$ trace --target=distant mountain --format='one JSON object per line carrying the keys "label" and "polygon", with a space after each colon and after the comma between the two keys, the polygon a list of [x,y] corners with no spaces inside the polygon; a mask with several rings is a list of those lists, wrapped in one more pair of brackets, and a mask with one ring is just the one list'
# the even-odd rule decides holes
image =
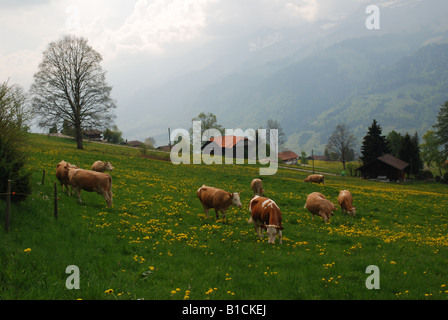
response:
{"label": "distant mountain", "polygon": [[249,73],[231,75],[209,86],[201,92],[190,106],[189,110],[214,112],[225,126],[247,128],[256,128],[263,127],[268,119],[273,118],[280,121],[288,138],[287,146],[297,152],[304,150],[309,152],[313,149],[322,152],[330,134],[339,121],[345,121],[361,139],[373,118],[377,119],[386,132],[394,129],[400,131],[418,131],[422,134],[434,124],[438,108],[442,102],[448,100],[448,44],[431,44],[420,48],[420,44],[424,41],[421,35],[406,37],[383,35],[343,41],[319,53],[264,77]]}
{"label": "distant mountain", "polygon": [[360,143],[373,119],[377,119],[386,134],[389,130],[422,134],[434,124],[440,105],[448,99],[448,5],[440,6],[439,0],[390,0],[381,2],[382,30],[368,31],[359,15],[365,8],[361,7],[358,13],[338,21],[319,21],[300,30],[278,30],[271,28],[264,28],[254,35],[231,42],[205,48],[199,52],[191,52],[187,61],[194,61],[195,54],[204,57],[197,65],[186,66],[184,73],[171,75],[166,81],[158,85],[146,86],[134,93],[126,101],[128,113],[119,116],[123,123],[123,131],[134,138],[143,139],[149,135],[155,137],[159,145],[167,144],[167,128],[190,128],[192,118],[203,112],[213,112],[224,128],[263,128],[269,118],[280,122],[288,138],[287,147],[299,154],[301,151],[322,153],[330,135],[338,122],[343,121],[353,130]]}

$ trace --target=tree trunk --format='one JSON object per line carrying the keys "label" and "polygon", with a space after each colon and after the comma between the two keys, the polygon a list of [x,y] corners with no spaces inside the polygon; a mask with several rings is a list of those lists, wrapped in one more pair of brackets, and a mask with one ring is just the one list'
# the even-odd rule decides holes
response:
{"label": "tree trunk", "polygon": [[75,132],[75,137],[77,144],[77,148],[79,149],[83,149],[83,139],[82,130],[80,126],[78,125],[76,125]]}

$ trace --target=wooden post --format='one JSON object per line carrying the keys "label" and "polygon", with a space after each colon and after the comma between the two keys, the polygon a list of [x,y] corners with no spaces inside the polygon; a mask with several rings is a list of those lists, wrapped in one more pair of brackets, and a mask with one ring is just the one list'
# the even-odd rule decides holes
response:
{"label": "wooden post", "polygon": [[57,221],[58,217],[58,202],[57,204],[58,199],[57,188],[57,184],[55,181],[54,186],[54,217]]}
{"label": "wooden post", "polygon": [[10,230],[10,207],[11,189],[11,180],[8,180],[7,185],[6,203],[5,220],[5,231],[7,234]]}
{"label": "wooden post", "polygon": [[44,185],[45,181],[45,174],[46,172],[44,168],[43,170],[42,183],[40,184]]}
{"label": "wooden post", "polygon": [[315,173],[314,164],[314,151],[312,148],[312,161],[313,167],[312,165],[313,169],[313,175]]}
{"label": "wooden post", "polygon": [[169,127],[168,129],[168,134],[169,142],[168,140],[169,144],[169,149],[171,153],[171,131]]}

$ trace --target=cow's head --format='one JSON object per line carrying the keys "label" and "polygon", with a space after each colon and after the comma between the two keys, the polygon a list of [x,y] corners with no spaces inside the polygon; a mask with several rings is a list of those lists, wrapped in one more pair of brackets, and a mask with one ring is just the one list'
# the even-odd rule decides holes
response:
{"label": "cow's head", "polygon": [[232,194],[231,192],[232,205],[238,207],[238,208],[242,207],[242,205],[240,201],[240,193],[238,192],[239,193],[234,193]]}
{"label": "cow's head", "polygon": [[353,217],[356,215],[356,208],[354,207],[352,207],[352,209],[348,211],[348,214]]}
{"label": "cow's head", "polygon": [[278,233],[279,234],[280,240],[281,243],[282,233],[283,227],[275,225],[267,225],[266,227],[266,231],[268,235],[268,243],[273,244],[275,244],[275,240]]}
{"label": "cow's head", "polygon": [[110,162],[104,162],[105,170],[108,171],[113,171],[114,169],[114,168]]}

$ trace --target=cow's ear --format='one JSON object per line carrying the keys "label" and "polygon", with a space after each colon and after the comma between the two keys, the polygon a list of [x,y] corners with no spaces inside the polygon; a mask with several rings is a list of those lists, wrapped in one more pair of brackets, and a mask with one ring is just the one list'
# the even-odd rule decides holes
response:
{"label": "cow's ear", "polygon": [[233,199],[233,193],[229,192],[228,193],[231,199],[232,197]]}

